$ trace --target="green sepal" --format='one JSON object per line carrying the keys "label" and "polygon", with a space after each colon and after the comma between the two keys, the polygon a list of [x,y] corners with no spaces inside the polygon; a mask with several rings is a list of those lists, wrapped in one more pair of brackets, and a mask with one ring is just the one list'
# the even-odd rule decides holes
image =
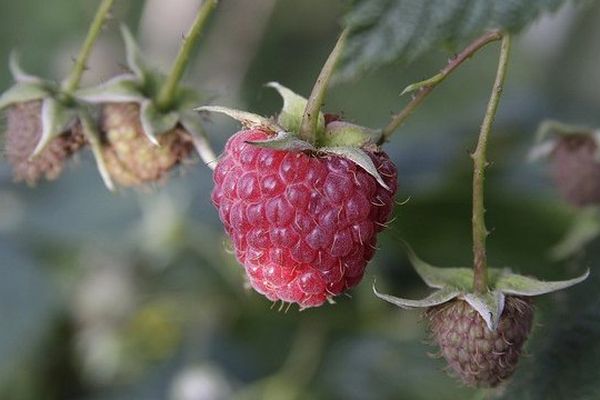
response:
{"label": "green sepal", "polygon": [[220,106],[200,106],[194,110],[199,112],[204,111],[220,113],[224,114],[240,122],[246,129],[264,129],[274,133],[284,131],[284,129],[271,119],[259,115],[244,111],[229,108]]}
{"label": "green sepal", "polygon": [[425,298],[420,300],[416,300],[406,299],[384,294],[377,291],[374,282],[373,287],[374,294],[381,299],[402,308],[408,309],[421,308],[427,308],[445,303],[459,296],[462,293],[458,290],[450,288],[446,288],[435,291]]}
{"label": "green sepal", "polygon": [[115,77],[95,87],[83,88],[75,92],[75,97],[83,101],[90,103],[129,102],[142,102],[145,98],[140,89],[140,82],[136,75],[130,74],[124,74]]}
{"label": "green sepal", "polygon": [[322,137],[324,146],[338,147],[342,147],[346,146],[363,148],[362,147],[378,143],[382,135],[381,130],[376,130],[343,121],[332,121],[325,127],[325,135]]}
{"label": "green sepal", "polygon": [[176,127],[176,126],[179,121],[179,114],[176,112],[170,112],[164,113],[157,109],[157,108],[151,100],[146,100],[141,103],[140,114],[140,121],[144,132],[149,141],[159,147],[159,143],[157,136],[171,130]]}
{"label": "green sepal", "polygon": [[482,294],[470,292],[471,293],[465,293],[460,297],[470,305],[482,318],[485,322],[487,326],[491,331],[495,331],[496,329],[505,305],[505,296],[503,292],[499,290],[491,290]]}
{"label": "green sepal", "polygon": [[[276,82],[268,82],[265,86],[275,89],[283,99],[283,106],[278,116],[277,123],[287,131],[297,134],[299,131],[305,108],[307,104],[307,99],[297,94],[288,88]],[[319,112],[319,116],[317,126],[317,131],[315,137],[320,137],[325,128],[325,121],[323,113]]]}
{"label": "green sepal", "polygon": [[447,287],[453,287],[463,292],[472,290],[473,276],[473,270],[470,268],[461,267],[445,268],[435,267],[419,258],[411,247],[407,243],[402,242],[406,250],[409,261],[417,273],[429,287],[439,289]]}
{"label": "green sepal", "polygon": [[46,87],[40,83],[22,82],[18,82],[5,91],[0,97],[0,110],[17,103],[22,103],[42,99],[51,95]]}
{"label": "green sepal", "polygon": [[319,147],[318,151],[340,156],[353,162],[363,169],[369,174],[374,177],[379,184],[388,191],[390,190],[379,173],[375,165],[369,155],[363,149],[352,147]]}
{"label": "green sepal", "polygon": [[402,242],[407,250],[409,260],[419,275],[429,287],[437,290],[424,299],[420,300],[410,300],[379,293],[374,289],[376,296],[384,300],[403,308],[425,308],[444,303],[443,299],[447,297],[447,301],[457,298],[467,301],[482,317],[490,330],[495,330],[503,310],[505,296],[510,295],[530,297],[549,293],[564,289],[584,281],[589,276],[589,270],[580,276],[569,280],[547,282],[515,274],[506,269],[488,268],[488,290],[484,293],[474,293],[473,288],[474,271],[470,268],[441,268],[433,266],[420,259],[406,242]]}
{"label": "green sepal", "polygon": [[566,259],[581,250],[600,235],[600,210],[596,207],[589,207],[583,209],[578,212],[567,232],[558,244],[552,247],[550,254],[551,259],[559,261]]}
{"label": "green sepal", "polygon": [[212,169],[214,169],[216,165],[217,157],[211,146],[201,120],[201,116],[196,113],[190,112],[184,112],[181,116],[180,121],[181,125],[190,133],[194,146],[200,158],[206,165]]}
{"label": "green sepal", "polygon": [[145,62],[139,47],[134,37],[131,32],[125,24],[120,27],[123,40],[125,44],[127,66],[136,76],[144,81],[148,73],[148,68],[146,68]]}
{"label": "green sepal", "polygon": [[247,141],[249,144],[260,147],[286,151],[314,151],[317,149],[310,143],[300,139],[295,134],[283,130],[276,133],[276,135],[266,140],[254,141]]}
{"label": "green sepal", "polygon": [[568,288],[584,281],[589,275],[589,269],[580,276],[572,279],[560,281],[542,281],[537,279],[516,274],[506,271],[503,272],[494,283],[494,287],[506,294],[524,296],[537,296],[554,292]]}
{"label": "green sepal", "polygon": [[39,141],[31,156],[33,158],[40,154],[51,140],[67,131],[75,119],[76,117],[76,110],[73,108],[69,108],[64,106],[58,101],[52,97],[48,97],[43,100],[41,112],[42,130],[41,136]]}
{"label": "green sepal", "polygon": [[112,192],[116,189],[105,163],[99,131],[95,122],[86,110],[81,110],[79,113],[79,118],[82,128],[83,133],[89,143],[96,162],[97,168],[106,187]]}
{"label": "green sepal", "polygon": [[9,57],[9,69],[14,80],[19,83],[23,83],[38,84],[43,85],[44,80],[39,77],[30,74],[24,71],[20,65],[20,62],[18,54],[16,51],[12,51]]}

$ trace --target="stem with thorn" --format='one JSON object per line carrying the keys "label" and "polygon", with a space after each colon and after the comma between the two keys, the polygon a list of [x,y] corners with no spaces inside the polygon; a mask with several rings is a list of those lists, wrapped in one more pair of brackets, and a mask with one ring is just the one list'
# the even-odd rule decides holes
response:
{"label": "stem with thorn", "polygon": [[168,110],[171,106],[179,85],[191,56],[192,51],[202,31],[209,16],[217,4],[217,0],[204,0],[194,20],[190,29],[184,39],[183,43],[168,75],[166,80],[162,86],[156,99],[158,108],[162,110]]}
{"label": "stem with thorn", "polygon": [[405,121],[412,113],[425,99],[437,85],[444,81],[446,77],[456,69],[464,62],[473,56],[478,51],[490,43],[502,39],[502,32],[495,30],[486,33],[474,41],[449,62],[440,72],[432,78],[409,86],[403,92],[402,94],[418,89],[418,93],[413,98],[399,113],[393,115],[391,120],[382,130],[382,135],[379,143],[380,145],[389,140],[391,136]]}
{"label": "stem with thorn", "polygon": [[82,46],[76,59],[75,64],[71,72],[64,85],[64,92],[68,95],[72,94],[78,87],[86,68],[86,64],[96,40],[99,35],[112,7],[114,0],[103,0],[100,5],[97,11],[93,21],[90,27],[86,38]]}
{"label": "stem with thorn", "polygon": [[320,139],[314,137],[317,129],[320,109],[323,103],[328,84],[336,65],[343,50],[349,31],[348,27],[341,32],[336,44],[325,63],[320,73],[309,97],[304,111],[299,130],[299,137],[311,143],[315,141],[318,143]]}
{"label": "stem with thorn", "polygon": [[487,290],[487,269],[486,240],[488,233],[485,223],[484,190],[484,179],[485,169],[488,164],[486,157],[486,148],[492,125],[494,121],[503,87],[508,65],[511,40],[509,34],[503,34],[502,37],[500,56],[495,81],[482,124],[476,149],[471,155],[474,163],[473,184],[473,202],[472,219],[473,241],[474,265],[474,275],[473,288],[476,293],[485,293]]}

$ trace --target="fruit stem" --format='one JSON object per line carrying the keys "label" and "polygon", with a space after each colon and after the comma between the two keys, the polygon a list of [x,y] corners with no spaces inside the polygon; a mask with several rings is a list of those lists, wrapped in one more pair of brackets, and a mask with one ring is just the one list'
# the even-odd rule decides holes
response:
{"label": "fruit stem", "polygon": [[507,70],[510,50],[511,40],[510,35],[503,33],[499,61],[495,81],[482,124],[476,149],[471,156],[474,162],[473,185],[473,202],[472,219],[473,241],[474,267],[474,275],[473,288],[476,293],[485,293],[487,290],[487,271],[486,238],[489,233],[485,225],[484,188],[484,179],[485,169],[488,164],[486,157],[486,148],[492,125],[494,121],[503,87]]}
{"label": "fruit stem", "polygon": [[310,95],[307,102],[301,122],[299,130],[299,137],[311,143],[320,143],[320,138],[316,136],[320,110],[324,100],[329,81],[345,45],[346,40],[349,32],[349,28],[343,30],[338,39],[335,46],[331,52],[322,68]]}
{"label": "fruit stem", "polygon": [[175,96],[180,82],[191,57],[192,51],[202,31],[209,16],[217,4],[217,0],[204,0],[194,20],[190,29],[185,37],[165,82],[160,89],[156,102],[157,105],[160,110],[168,110],[172,105],[173,100]]}
{"label": "fruit stem", "polygon": [[63,90],[66,95],[71,95],[78,87],[82,77],[86,69],[86,64],[92,50],[93,46],[99,35],[112,7],[114,0],[103,0],[100,5],[92,22],[85,40],[79,52],[72,70],[64,84]]}
{"label": "fruit stem", "polygon": [[494,30],[486,33],[475,40],[462,51],[452,59],[449,62],[439,73],[432,78],[409,86],[403,92],[403,94],[413,90],[414,87],[418,88],[417,94],[413,96],[412,100],[398,113],[393,115],[391,120],[382,130],[382,135],[378,144],[382,144],[390,139],[391,135],[404,123],[413,112],[425,99],[432,91],[440,83],[463,63],[488,44],[495,41],[502,39],[502,33],[498,30]]}

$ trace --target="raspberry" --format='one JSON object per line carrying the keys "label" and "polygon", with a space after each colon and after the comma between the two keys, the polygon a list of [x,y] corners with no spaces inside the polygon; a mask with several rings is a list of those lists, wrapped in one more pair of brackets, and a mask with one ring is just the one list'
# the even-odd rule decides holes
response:
{"label": "raspberry", "polygon": [[571,134],[559,137],[551,155],[551,174],[560,193],[567,202],[577,207],[600,203],[600,162],[596,159],[597,145],[595,140],[591,135],[581,134]]}
{"label": "raspberry", "polygon": [[298,303],[301,308],[315,307],[353,287],[359,283],[369,260],[373,257],[376,243],[376,234],[383,230],[393,210],[393,197],[397,188],[395,167],[384,152],[368,152],[391,192],[386,190],[370,175],[352,162],[338,156],[286,151],[255,147],[246,141],[266,140],[271,135],[261,129],[240,131],[231,137],[214,172],[215,187],[212,193],[212,199],[227,233],[232,240],[238,261],[244,266],[251,286],[270,300]]}
{"label": "raspberry", "polygon": [[7,112],[7,127],[5,135],[5,151],[7,159],[13,168],[13,174],[16,181],[24,181],[31,185],[36,184],[43,176],[48,180],[54,180],[60,175],[68,159],[85,144],[84,136],[74,129],[52,139],[42,151],[35,158],[30,158],[41,138],[42,132],[41,112],[42,106],[41,101],[31,101],[24,103],[18,103],[10,107]]}
{"label": "raspberry", "polygon": [[153,145],[145,135],[140,122],[139,105],[135,103],[108,103],[103,106],[101,123],[104,145],[104,155],[106,166],[112,178],[122,186],[136,186],[146,183],[158,181],[166,176],[169,170],[190,156],[194,147],[189,133],[179,126],[168,132],[161,134],[158,138],[160,146]]}
{"label": "raspberry", "polygon": [[505,306],[496,331],[491,331],[479,314],[465,300],[454,300],[429,309],[427,313],[433,338],[440,348],[442,355],[446,360],[451,368],[466,385],[481,387],[494,387],[510,377],[515,370],[524,344],[531,330],[534,313],[530,300],[524,297],[508,296],[505,300]]}

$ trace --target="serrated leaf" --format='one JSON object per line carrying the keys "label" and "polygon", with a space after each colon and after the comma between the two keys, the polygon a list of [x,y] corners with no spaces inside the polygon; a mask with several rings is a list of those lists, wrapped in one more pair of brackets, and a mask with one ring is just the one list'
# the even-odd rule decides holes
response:
{"label": "serrated leaf", "polygon": [[49,95],[49,93],[47,89],[38,83],[19,82],[14,85],[3,93],[0,97],[0,110],[17,103],[32,101],[41,99]]}
{"label": "serrated leaf", "polygon": [[252,129],[262,128],[274,132],[284,131],[284,129],[272,120],[259,115],[244,111],[229,108],[220,106],[202,106],[195,109],[197,111],[204,111],[222,113],[240,122],[245,128]]}
{"label": "serrated leaf", "polygon": [[260,147],[286,151],[305,151],[310,150],[314,151],[315,149],[313,145],[305,141],[300,139],[293,133],[285,131],[279,131],[276,135],[271,138],[259,141],[247,141],[249,144]]}
{"label": "serrated leaf", "polygon": [[146,97],[141,93],[139,80],[134,74],[127,74],[117,76],[97,86],[93,87],[80,89],[75,93],[75,97],[83,101],[90,103],[123,102],[142,102]]}
{"label": "serrated leaf", "polygon": [[127,65],[134,74],[140,79],[144,80],[147,72],[147,68],[145,66],[145,62],[138,45],[130,30],[125,25],[121,25],[121,33],[125,44]]}
{"label": "serrated leaf", "polygon": [[195,113],[183,113],[180,122],[183,126],[190,134],[192,138],[194,146],[200,157],[203,162],[213,170],[216,166],[216,162],[218,158],[214,152],[211,146],[201,121],[201,117]]}
{"label": "serrated leaf", "polygon": [[349,160],[353,162],[375,178],[380,185],[387,190],[390,190],[379,173],[372,160],[368,154],[361,149],[352,147],[320,147],[318,150],[325,153],[334,154]]}
{"label": "serrated leaf", "polygon": [[561,290],[575,285],[584,281],[589,275],[589,269],[584,274],[576,278],[568,280],[547,282],[533,278],[507,272],[501,275],[495,283],[495,288],[507,294],[526,296],[537,296]]}
{"label": "serrated leaf", "polygon": [[[265,86],[275,89],[280,94],[284,101],[282,109],[278,116],[277,123],[287,131],[291,132],[298,133],[306,106],[307,103],[307,99],[297,94],[288,88],[276,82],[268,82]],[[325,121],[323,113],[319,112],[319,117],[317,125],[317,138],[320,132],[323,132],[325,125]]]}
{"label": "serrated leaf", "polygon": [[381,137],[381,131],[372,129],[343,121],[334,121],[327,124],[323,141],[325,146],[338,147],[350,146],[353,147],[362,147],[369,144],[374,144],[378,142]]}
{"label": "serrated leaf", "polygon": [[414,300],[406,299],[384,294],[378,292],[374,283],[373,285],[373,290],[375,295],[381,299],[402,308],[412,309],[413,308],[426,308],[442,304],[455,298],[460,295],[460,291],[450,288],[446,288],[433,292],[427,297],[421,300]]}
{"label": "serrated leaf", "polygon": [[505,296],[499,289],[481,294],[471,293],[467,293],[462,296],[463,299],[477,311],[486,323],[487,327],[492,331],[496,330],[499,321],[505,305]]}
{"label": "serrated leaf", "polygon": [[144,133],[150,142],[159,147],[159,143],[157,136],[173,129],[179,121],[179,114],[176,112],[170,112],[164,113],[158,110],[151,100],[146,100],[142,102],[140,112],[140,120]]}
{"label": "serrated leaf", "polygon": [[595,207],[582,209],[577,215],[569,229],[560,242],[551,249],[550,254],[551,258],[555,260],[563,260],[582,250],[587,245],[600,235],[600,211]]}
{"label": "serrated leaf", "polygon": [[97,126],[87,111],[81,110],[79,114],[79,118],[82,128],[83,133],[89,143],[96,162],[97,168],[106,187],[111,191],[115,191],[115,186],[109,173],[105,163],[100,137],[100,133],[98,131]]}
{"label": "serrated leaf", "polygon": [[51,140],[65,132],[76,116],[75,111],[62,105],[56,100],[54,98],[48,97],[43,100],[41,112],[42,129],[42,133],[39,141],[31,156],[33,158],[40,154]]}
{"label": "serrated leaf", "polygon": [[392,62],[408,63],[434,48],[448,46],[455,49],[478,36],[488,29],[501,29],[513,33],[518,32],[545,12],[554,11],[567,0],[510,0],[377,0],[356,0],[351,10],[345,17],[345,24],[352,29],[347,46],[338,70],[338,79],[356,77],[368,70]]}
{"label": "serrated leaf", "polygon": [[14,80],[19,83],[42,84],[43,80],[36,76],[29,74],[23,70],[20,64],[18,53],[16,51],[12,51],[9,57],[9,68]]}

